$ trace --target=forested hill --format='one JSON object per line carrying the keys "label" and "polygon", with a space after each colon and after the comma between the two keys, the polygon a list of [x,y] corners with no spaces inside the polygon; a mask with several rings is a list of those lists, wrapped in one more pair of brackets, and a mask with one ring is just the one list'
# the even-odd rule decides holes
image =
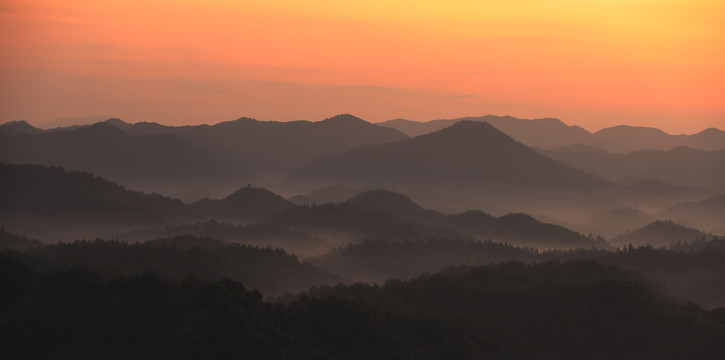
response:
{"label": "forested hill", "polygon": [[302,263],[293,255],[287,254],[284,250],[227,243],[209,238],[189,236],[178,236],[169,238],[131,244],[115,241],[96,240],[92,241],[78,241],[32,248],[21,255],[21,262],[41,272],[50,272],[62,270],[77,266],[83,266],[99,271],[103,274],[137,275],[147,271],[152,271],[166,278],[179,280],[191,275],[199,278],[215,280],[229,278],[242,282],[251,289],[257,289],[267,295],[293,291],[301,291],[315,284],[340,282],[342,278],[327,273],[308,263]]}
{"label": "forested hill", "polygon": [[550,263],[532,266],[516,263],[471,268],[461,267],[407,281],[389,281],[383,286],[357,285],[313,288],[305,295],[290,297],[284,304],[263,302],[261,294],[233,280],[203,280],[188,278],[180,282],[166,280],[152,273],[108,278],[88,268],[76,267],[48,274],[38,273],[5,253],[0,258],[0,277],[6,290],[0,297],[0,343],[7,358],[71,358],[75,359],[126,358],[226,359],[231,358],[266,359],[486,359],[721,359],[725,349],[725,332],[722,309],[706,312],[694,305],[677,305],[665,299],[635,275],[590,262]]}

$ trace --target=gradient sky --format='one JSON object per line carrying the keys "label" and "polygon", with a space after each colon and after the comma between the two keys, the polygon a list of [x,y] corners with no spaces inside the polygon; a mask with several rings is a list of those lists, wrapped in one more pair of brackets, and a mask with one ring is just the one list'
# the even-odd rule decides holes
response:
{"label": "gradient sky", "polygon": [[340,113],[351,113],[373,122],[400,117],[418,121],[490,114],[524,117],[555,117],[590,130],[621,124],[658,127],[671,133],[694,133],[709,127],[725,128],[725,0],[637,0],[377,1],[310,0],[306,1],[70,0],[0,0],[0,122],[24,119],[39,126],[58,117],[117,116],[131,122],[155,121],[167,124],[215,123],[246,116],[264,120],[318,120]]}

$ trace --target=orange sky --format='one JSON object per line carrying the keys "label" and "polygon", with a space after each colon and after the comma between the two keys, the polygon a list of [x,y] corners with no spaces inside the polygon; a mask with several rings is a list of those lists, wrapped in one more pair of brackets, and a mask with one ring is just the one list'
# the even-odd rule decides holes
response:
{"label": "orange sky", "polygon": [[351,113],[373,122],[401,117],[416,120],[492,114],[525,117],[552,117],[593,130],[622,123],[657,127],[672,133],[693,133],[708,127],[725,127],[725,2],[719,0],[636,0],[378,1],[136,0],[66,0],[62,1],[0,0],[0,122],[23,119],[37,125],[62,117],[113,115],[131,122],[154,121],[169,124],[212,123],[248,116],[263,120],[318,120],[339,113]]}

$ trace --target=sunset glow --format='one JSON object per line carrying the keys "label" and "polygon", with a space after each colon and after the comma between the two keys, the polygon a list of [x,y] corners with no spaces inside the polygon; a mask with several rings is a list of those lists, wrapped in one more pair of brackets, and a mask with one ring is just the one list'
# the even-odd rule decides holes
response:
{"label": "sunset glow", "polygon": [[186,1],[157,0],[89,1],[4,0],[0,5],[0,122],[23,119],[40,126],[58,117],[117,116],[131,122],[155,121],[167,124],[214,123],[246,116],[264,120],[318,120],[339,113],[351,113],[373,122],[399,118],[418,120],[494,114],[531,118],[556,117],[591,130],[619,124],[651,126],[673,133],[694,133],[709,127],[725,128],[725,3],[721,1],[652,0],[446,1]]}

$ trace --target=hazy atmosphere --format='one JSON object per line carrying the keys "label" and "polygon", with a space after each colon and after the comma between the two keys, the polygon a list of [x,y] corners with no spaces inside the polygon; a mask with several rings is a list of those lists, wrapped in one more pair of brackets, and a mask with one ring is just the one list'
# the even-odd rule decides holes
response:
{"label": "hazy atmosphere", "polygon": [[7,358],[314,359],[725,359],[725,45],[725,5],[717,1],[479,1],[135,1],[5,1],[0,4],[0,347]]}
{"label": "hazy atmosphere", "polygon": [[169,125],[211,123],[246,116],[262,120],[314,120],[349,112],[374,123],[401,117],[417,121],[494,114],[527,118],[556,117],[591,131],[620,124],[656,127],[673,134],[694,133],[710,127],[722,127],[725,107],[722,95],[725,91],[725,24],[720,20],[725,7],[721,1],[647,0],[624,1],[602,0],[583,2],[569,0],[492,2],[488,1],[317,1],[300,3],[295,1],[129,1],[119,2],[71,0],[60,3],[38,0],[5,0],[0,8],[2,85],[0,100],[0,119],[25,120],[38,127],[62,117],[115,116],[132,122],[154,121]]}

